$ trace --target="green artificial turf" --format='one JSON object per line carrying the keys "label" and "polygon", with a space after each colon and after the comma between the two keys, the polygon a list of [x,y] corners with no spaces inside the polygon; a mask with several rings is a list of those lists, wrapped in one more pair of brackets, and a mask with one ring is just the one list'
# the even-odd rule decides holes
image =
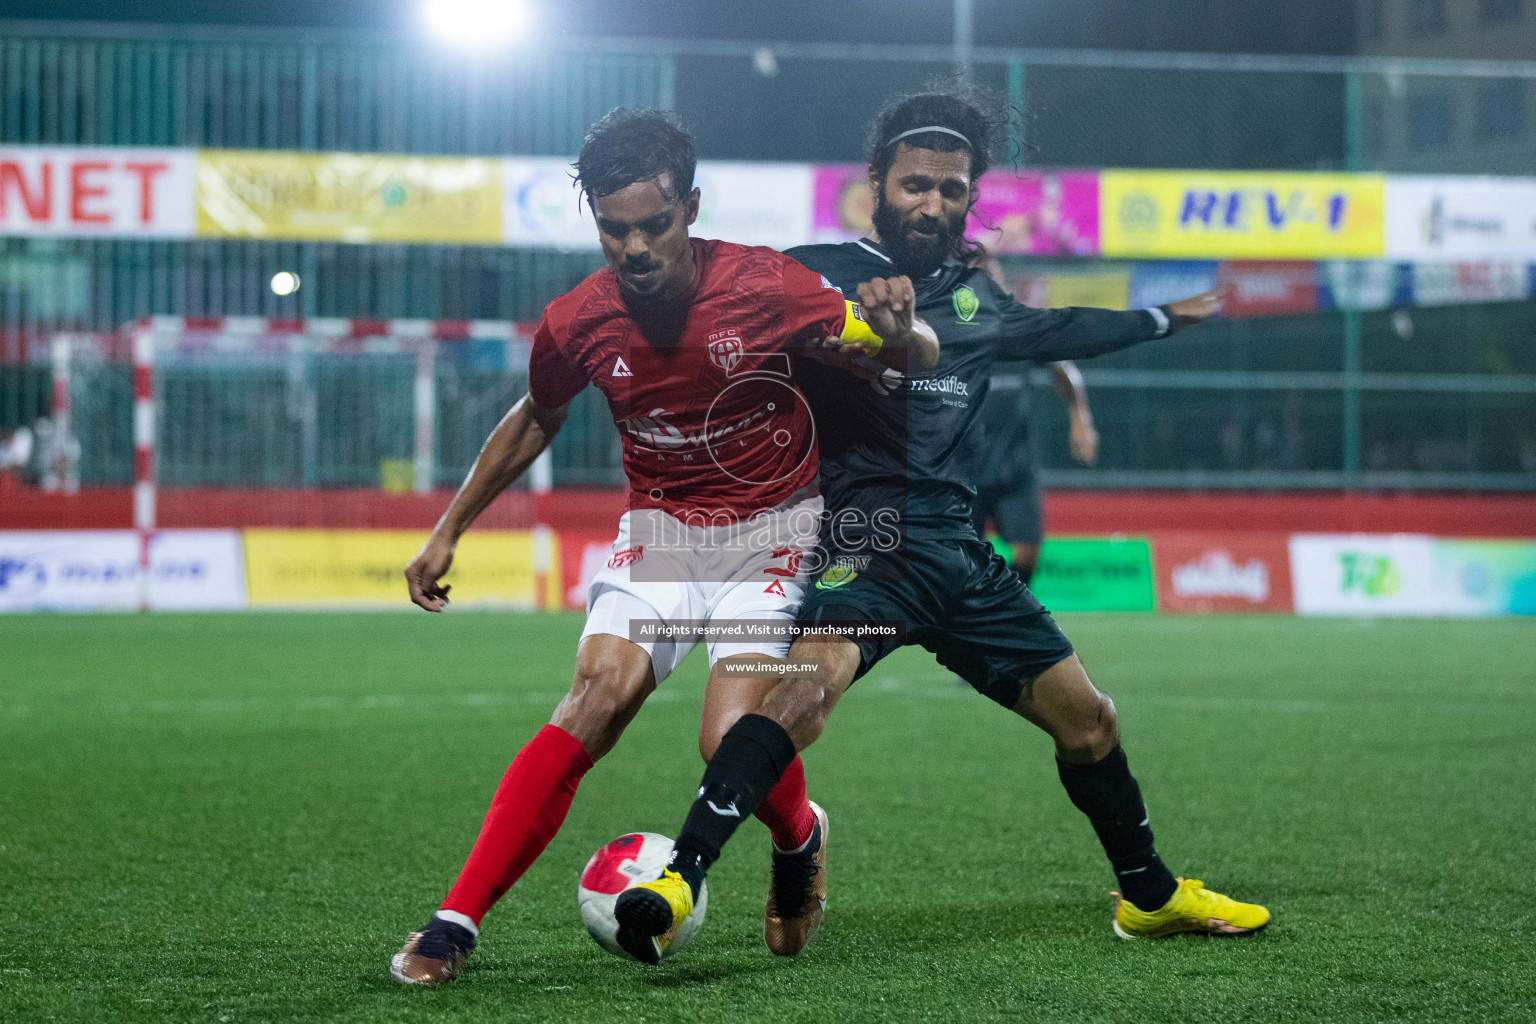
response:
{"label": "green artificial turf", "polygon": [[1060,789],[1045,736],[953,682],[922,650],[902,651],[855,687],[806,759],[812,792],[832,813],[831,898],[819,941],[794,962],[771,958],[759,938],[767,861],[766,830],[748,822],[711,876],[709,919],[694,946],[658,970],[611,958],[584,934],[575,905],[576,873],[595,847],[628,830],[677,831],[702,768],[694,743],[704,666],[697,654],[657,693],[614,753],[587,776],[562,834],[489,919],[466,976],[442,990],[405,989],[388,978],[387,959],[434,908],[469,848],[500,773],[564,692],[580,618],[454,613],[443,615],[195,615],[0,617],[0,1020],[179,1021],[855,1021],[862,1020],[1223,1021],[1527,1021],[1536,1016],[1532,891],[1536,872],[1536,622],[1369,622],[1263,618],[1062,617],[1093,676],[1118,701],[1126,744],[1169,866],[1276,912],[1269,931],[1252,939],[1121,943],[1109,930],[1111,876],[1090,830]]}

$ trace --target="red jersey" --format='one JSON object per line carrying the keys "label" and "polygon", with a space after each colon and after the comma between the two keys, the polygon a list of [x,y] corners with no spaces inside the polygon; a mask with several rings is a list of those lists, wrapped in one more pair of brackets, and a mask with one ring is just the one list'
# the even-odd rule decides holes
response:
{"label": "red jersey", "polygon": [[626,306],[613,271],[606,266],[548,306],[537,329],[530,358],[529,389],[534,401],[545,408],[565,405],[590,381],[605,394],[622,441],[624,469],[631,485],[630,507],[658,508],[678,517],[727,515],[739,521],[814,486],[818,471],[814,427],[808,405],[794,379],[795,350],[843,331],[845,297],[822,277],[775,250],[692,238],[696,271],[694,291],[685,303],[655,314]]}

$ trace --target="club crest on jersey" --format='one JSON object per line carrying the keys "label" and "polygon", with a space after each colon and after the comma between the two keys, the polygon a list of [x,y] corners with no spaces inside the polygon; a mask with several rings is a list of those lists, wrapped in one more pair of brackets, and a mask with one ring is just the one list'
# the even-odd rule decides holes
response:
{"label": "club crest on jersey", "polygon": [[744,345],[736,329],[729,328],[707,335],[707,347],[711,362],[728,374],[732,373],[744,358]]}
{"label": "club crest on jersey", "polygon": [[643,559],[643,545],[638,545],[633,547],[624,549],[614,553],[608,563],[608,568],[616,569],[635,564]]}
{"label": "club crest on jersey", "polygon": [[952,292],[952,303],[958,321],[967,323],[973,322],[979,310],[979,299],[975,292],[968,286],[961,285]]}
{"label": "club crest on jersey", "polygon": [[832,590],[837,589],[851,582],[857,577],[858,573],[850,564],[837,564],[828,568],[817,581],[815,585],[818,590]]}

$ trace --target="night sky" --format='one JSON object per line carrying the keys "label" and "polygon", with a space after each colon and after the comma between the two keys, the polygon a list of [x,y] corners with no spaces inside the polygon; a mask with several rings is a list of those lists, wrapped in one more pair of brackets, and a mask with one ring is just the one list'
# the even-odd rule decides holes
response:
{"label": "night sky", "polygon": [[[1278,4],[1249,0],[976,0],[977,44],[986,45],[1270,53],[1349,53],[1353,47],[1353,4],[1347,0],[1287,0]],[[778,0],[769,4],[739,0],[647,0],[531,0],[543,32],[558,36],[579,35],[947,44],[951,38],[951,6],[948,0]],[[0,16],[16,19],[61,19],[362,29],[399,33],[417,29],[419,5],[415,0],[49,0],[3,0]]]}

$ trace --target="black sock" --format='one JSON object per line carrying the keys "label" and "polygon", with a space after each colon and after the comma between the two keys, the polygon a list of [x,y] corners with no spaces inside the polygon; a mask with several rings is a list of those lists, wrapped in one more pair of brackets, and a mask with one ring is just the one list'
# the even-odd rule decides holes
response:
{"label": "black sock", "polygon": [[701,786],[675,845],[668,867],[682,874],[697,896],[709,867],[717,860],[725,842],[777,784],[796,755],[794,744],[782,726],[763,715],[749,714],[740,718],[724,736],[707,766]]}
{"label": "black sock", "polygon": [[1125,898],[1144,911],[1153,911],[1163,906],[1177,889],[1177,882],[1157,855],[1145,805],[1122,748],[1117,745],[1107,756],[1093,764],[1071,764],[1057,760],[1060,778],[1073,804],[1088,817],[1111,863]]}

